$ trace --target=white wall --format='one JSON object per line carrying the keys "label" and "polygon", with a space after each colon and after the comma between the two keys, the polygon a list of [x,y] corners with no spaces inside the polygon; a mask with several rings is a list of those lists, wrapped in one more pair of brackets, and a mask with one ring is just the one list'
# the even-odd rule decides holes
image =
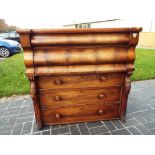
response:
{"label": "white wall", "polygon": [[[143,32],[150,32],[151,23],[151,19],[144,20],[140,20],[141,19],[137,20],[120,20],[112,21],[97,23],[93,23],[91,24],[91,28],[104,28],[108,27],[106,28],[111,27],[143,27]],[[152,27],[151,31],[154,32],[155,32],[155,19],[153,19],[152,22]]]}

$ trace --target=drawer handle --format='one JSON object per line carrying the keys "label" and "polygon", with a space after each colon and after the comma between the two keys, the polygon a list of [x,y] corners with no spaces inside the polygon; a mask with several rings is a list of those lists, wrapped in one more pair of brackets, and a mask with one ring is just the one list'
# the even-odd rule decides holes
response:
{"label": "drawer handle", "polygon": [[59,114],[57,114],[55,115],[56,119],[60,119],[61,117],[61,115]]}
{"label": "drawer handle", "polygon": [[106,98],[107,96],[104,94],[99,94],[99,98],[102,99]]}
{"label": "drawer handle", "polygon": [[105,76],[101,76],[100,79],[102,81],[106,81],[107,79],[107,77]]}
{"label": "drawer handle", "polygon": [[59,85],[63,84],[62,80],[58,79],[54,82]]}
{"label": "drawer handle", "polygon": [[61,101],[61,97],[59,96],[55,96],[55,100],[57,101]]}
{"label": "drawer handle", "polygon": [[104,111],[103,110],[99,110],[98,112],[100,115],[104,114]]}

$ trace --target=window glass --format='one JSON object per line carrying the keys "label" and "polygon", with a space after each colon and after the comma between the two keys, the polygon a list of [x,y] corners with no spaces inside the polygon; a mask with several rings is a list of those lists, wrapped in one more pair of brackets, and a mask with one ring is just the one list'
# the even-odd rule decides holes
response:
{"label": "window glass", "polygon": [[9,34],[10,39],[11,38],[15,38],[16,37],[14,32],[13,32]]}

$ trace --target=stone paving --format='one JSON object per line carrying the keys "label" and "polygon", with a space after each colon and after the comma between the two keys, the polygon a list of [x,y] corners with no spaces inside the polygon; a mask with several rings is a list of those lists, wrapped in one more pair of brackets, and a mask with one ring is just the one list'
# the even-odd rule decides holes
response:
{"label": "stone paving", "polygon": [[20,96],[8,98],[4,98],[0,99],[0,135],[56,135],[60,134],[67,135],[155,135],[155,80],[149,80],[145,81],[133,82],[131,92],[129,96],[128,106],[127,109],[126,122],[122,123],[118,120],[106,121],[90,122],[73,124],[46,126],[41,130],[39,130],[36,128],[33,108],[31,99],[29,95],[24,96]]}
{"label": "stone paving", "polygon": [[6,59],[7,58],[4,58],[0,57],[0,62]]}

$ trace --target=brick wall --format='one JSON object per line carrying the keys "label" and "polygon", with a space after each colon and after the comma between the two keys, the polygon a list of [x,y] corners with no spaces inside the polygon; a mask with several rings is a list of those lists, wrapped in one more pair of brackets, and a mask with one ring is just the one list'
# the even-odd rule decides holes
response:
{"label": "brick wall", "polygon": [[155,32],[141,32],[139,38],[139,42],[138,46],[141,47],[151,48],[155,48]]}

